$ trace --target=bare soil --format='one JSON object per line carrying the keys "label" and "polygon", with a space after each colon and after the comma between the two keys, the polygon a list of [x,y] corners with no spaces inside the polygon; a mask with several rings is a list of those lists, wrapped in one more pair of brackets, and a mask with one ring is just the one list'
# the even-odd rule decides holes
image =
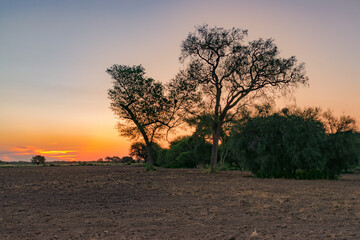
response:
{"label": "bare soil", "polygon": [[255,179],[248,173],[237,171],[228,171],[210,174],[200,169],[166,169],[160,168],[154,172],[145,172],[142,166],[64,166],[62,167],[38,167],[4,168],[0,169],[0,239],[360,239],[360,174],[344,175],[339,181],[315,180]]}

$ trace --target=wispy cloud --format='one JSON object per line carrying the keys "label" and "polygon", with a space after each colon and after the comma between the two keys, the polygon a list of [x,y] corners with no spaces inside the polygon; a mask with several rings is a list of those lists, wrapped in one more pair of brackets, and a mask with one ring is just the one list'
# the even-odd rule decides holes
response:
{"label": "wispy cloud", "polygon": [[49,159],[50,160],[68,160],[72,161],[76,160],[77,155],[77,151],[75,150],[44,149],[34,146],[22,146],[20,147],[14,147],[5,152],[1,152],[0,155],[0,159],[10,161],[19,159],[19,156],[24,156],[20,158],[23,160],[25,156],[29,157],[26,159],[30,159],[32,155],[42,155]]}
{"label": "wispy cloud", "polygon": [[40,153],[45,154],[64,154],[77,152],[73,150],[51,150],[49,151],[39,151]]}

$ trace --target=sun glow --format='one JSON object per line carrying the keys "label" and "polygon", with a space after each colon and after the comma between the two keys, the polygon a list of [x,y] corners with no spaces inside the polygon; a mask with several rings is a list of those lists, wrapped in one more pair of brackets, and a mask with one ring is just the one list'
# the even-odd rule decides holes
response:
{"label": "sun glow", "polygon": [[[50,150],[39,148],[35,146],[27,146],[23,147],[14,147],[10,149],[8,153],[9,155],[22,156],[28,156],[30,157],[34,155],[43,155],[51,160],[65,160],[72,161],[76,160],[77,155],[77,151],[75,150]],[[3,159],[10,160],[11,158],[7,156],[4,156]]]}

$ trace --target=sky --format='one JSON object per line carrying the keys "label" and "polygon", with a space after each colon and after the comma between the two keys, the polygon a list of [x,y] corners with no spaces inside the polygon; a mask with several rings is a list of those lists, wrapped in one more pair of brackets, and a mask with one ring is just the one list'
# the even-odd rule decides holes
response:
{"label": "sky", "polygon": [[77,161],[95,160],[109,156],[125,156],[129,154],[130,140],[120,136],[115,128],[117,120],[109,108],[110,103],[106,92],[111,86],[111,77],[104,71],[113,64],[135,65],[142,64],[148,76],[166,83],[183,67],[179,60],[181,43],[189,33],[194,31],[194,26],[206,23],[211,27],[238,28],[249,29],[248,41],[260,38],[274,38],[282,57],[294,56],[305,64],[310,86],[297,89],[293,99],[279,99],[279,104],[295,103],[303,107],[319,107],[332,110],[336,115],[344,114],[349,115],[360,121],[360,0],[262,0],[234,1],[230,0],[214,1],[191,0],[113,1],[105,0],[99,1],[11,0],[0,0],[0,160],[13,161],[29,161],[33,155],[44,155],[48,161],[56,160]]}

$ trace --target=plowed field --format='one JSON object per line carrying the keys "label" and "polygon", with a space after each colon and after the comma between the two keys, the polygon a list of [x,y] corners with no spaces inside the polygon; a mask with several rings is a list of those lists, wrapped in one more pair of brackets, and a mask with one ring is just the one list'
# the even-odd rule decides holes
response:
{"label": "plowed field", "polygon": [[255,179],[250,174],[237,171],[226,171],[213,174],[206,173],[200,169],[166,169],[160,168],[154,172],[145,172],[142,166],[62,166],[60,167],[25,167],[0,169],[0,239],[360,239],[360,174],[344,175],[339,181],[315,180]]}

